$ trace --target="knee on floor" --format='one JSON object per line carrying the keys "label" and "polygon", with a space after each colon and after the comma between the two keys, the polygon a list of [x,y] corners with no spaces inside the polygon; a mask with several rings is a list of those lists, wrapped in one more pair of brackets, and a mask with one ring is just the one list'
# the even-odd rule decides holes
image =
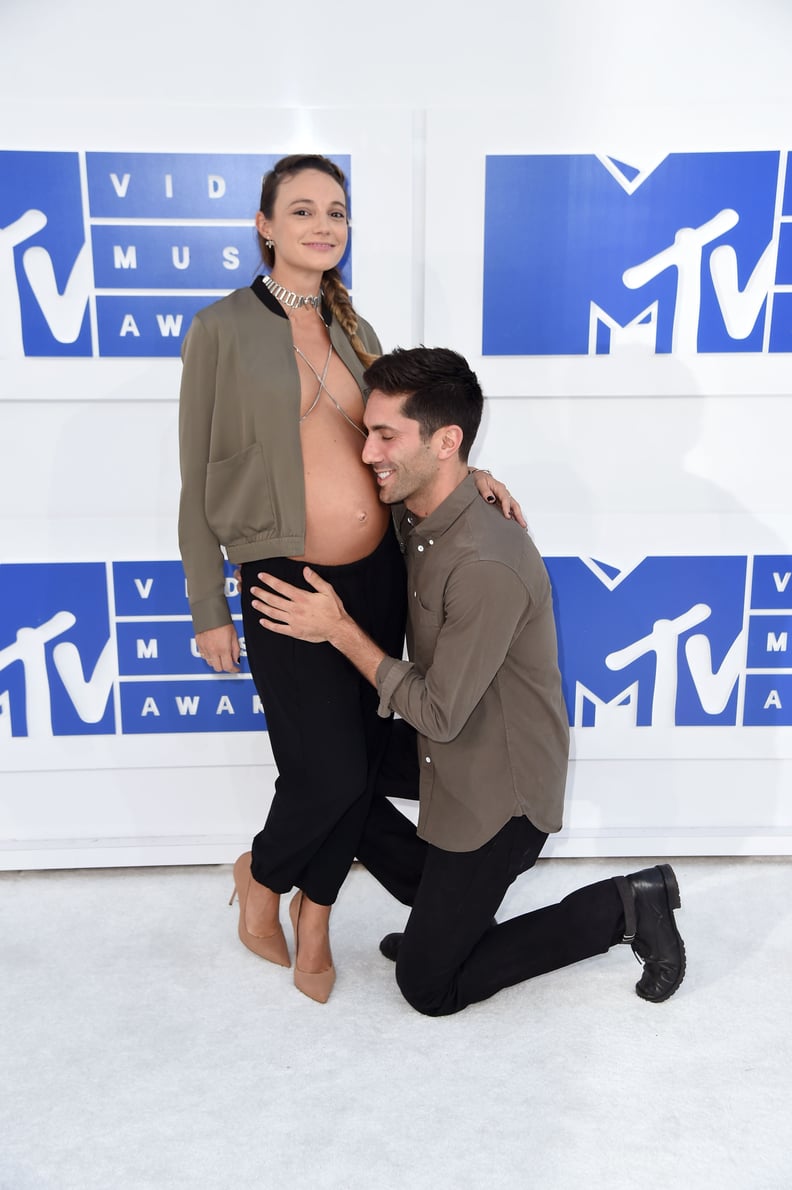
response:
{"label": "knee on floor", "polygon": [[446,985],[433,984],[426,976],[425,971],[419,974],[410,970],[407,965],[396,961],[396,982],[405,1000],[417,1011],[424,1015],[435,1017],[447,1015],[455,1011],[450,1002],[450,988]]}

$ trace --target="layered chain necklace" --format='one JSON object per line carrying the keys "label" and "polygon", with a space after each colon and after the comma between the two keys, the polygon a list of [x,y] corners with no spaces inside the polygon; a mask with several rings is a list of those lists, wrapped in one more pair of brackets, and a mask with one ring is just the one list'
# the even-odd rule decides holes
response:
{"label": "layered chain necklace", "polygon": [[299,421],[303,422],[313,411],[317,407],[323,391],[347,423],[365,438],[367,434],[345,411],[326,386],[325,382],[333,354],[333,347],[331,342],[324,366],[320,375],[312,363],[296,344],[293,345],[295,352],[304,362],[313,374],[319,385],[317,393],[312,403],[305,413],[300,416]]}

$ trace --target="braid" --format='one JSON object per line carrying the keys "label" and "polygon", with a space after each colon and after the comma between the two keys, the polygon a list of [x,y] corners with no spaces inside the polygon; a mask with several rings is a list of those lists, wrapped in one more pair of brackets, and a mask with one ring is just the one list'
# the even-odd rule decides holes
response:
{"label": "braid", "polygon": [[347,290],[342,281],[338,269],[334,268],[323,273],[322,289],[332,313],[348,336],[354,351],[366,368],[379,357],[367,351],[358,334],[358,319]]}

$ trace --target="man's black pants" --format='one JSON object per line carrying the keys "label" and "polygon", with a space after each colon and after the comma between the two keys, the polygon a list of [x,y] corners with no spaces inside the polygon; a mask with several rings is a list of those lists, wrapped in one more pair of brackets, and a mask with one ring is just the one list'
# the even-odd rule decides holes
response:
{"label": "man's black pants", "polygon": [[[396,980],[407,1001],[420,1012],[433,1016],[450,1015],[509,986],[606,951],[624,938],[623,902],[611,878],[579,889],[557,903],[492,926],[492,920],[513,880],[534,865],[548,836],[523,817],[514,817],[487,843],[472,852],[449,852],[419,840],[412,822],[382,796],[375,798],[357,855],[361,862],[399,901],[412,907],[396,963]],[[397,779],[383,787],[393,794],[399,791]]]}

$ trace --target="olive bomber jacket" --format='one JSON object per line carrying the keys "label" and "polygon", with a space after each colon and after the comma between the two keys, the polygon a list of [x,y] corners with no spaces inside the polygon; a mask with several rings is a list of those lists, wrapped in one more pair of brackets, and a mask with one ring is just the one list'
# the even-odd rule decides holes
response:
{"label": "olive bomber jacket", "polygon": [[[183,369],[179,413],[179,434],[182,488],[179,515],[179,540],[195,633],[232,622],[225,595],[223,550],[233,564],[279,556],[298,556],[305,551],[305,496],[299,424],[301,389],[289,320],[259,279],[251,287],[237,290],[197,313],[182,346]],[[325,304],[322,309],[333,347],[362,390],[364,368],[346,334]],[[359,318],[358,333],[367,350],[378,355],[382,348],[371,326]]]}

